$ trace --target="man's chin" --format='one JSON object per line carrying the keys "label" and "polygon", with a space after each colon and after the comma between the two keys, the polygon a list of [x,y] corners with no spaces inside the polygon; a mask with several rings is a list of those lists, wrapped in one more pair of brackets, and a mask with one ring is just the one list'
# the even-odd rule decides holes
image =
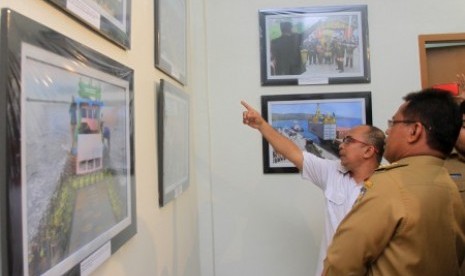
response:
{"label": "man's chin", "polygon": [[340,156],[340,164],[345,167],[346,167],[347,163],[346,164],[345,158]]}

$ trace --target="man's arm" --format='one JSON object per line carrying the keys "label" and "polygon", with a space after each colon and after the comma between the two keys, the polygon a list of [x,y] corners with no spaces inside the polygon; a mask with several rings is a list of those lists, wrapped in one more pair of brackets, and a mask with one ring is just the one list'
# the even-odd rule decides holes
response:
{"label": "man's arm", "polygon": [[301,149],[293,142],[276,131],[271,125],[266,122],[263,118],[257,111],[244,101],[241,101],[241,104],[247,109],[243,113],[243,123],[255,129],[259,130],[262,135],[274,149],[277,152],[283,155],[287,159],[291,162],[301,171],[303,164],[303,154]]}

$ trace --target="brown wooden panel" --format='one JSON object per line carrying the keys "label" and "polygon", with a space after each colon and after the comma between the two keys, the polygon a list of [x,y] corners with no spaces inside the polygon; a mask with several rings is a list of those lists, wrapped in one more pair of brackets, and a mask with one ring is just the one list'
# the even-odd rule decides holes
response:
{"label": "brown wooden panel", "polygon": [[465,33],[455,33],[453,34],[443,34],[421,35],[419,37],[419,50],[420,60],[421,80],[422,88],[430,87],[431,85],[441,83],[447,83],[456,81],[456,75],[459,73],[465,73]]}
{"label": "brown wooden panel", "polygon": [[450,47],[432,48],[426,50],[427,60],[427,86],[430,86],[434,84],[455,82],[457,73],[465,72],[465,46],[458,46],[454,47]]}

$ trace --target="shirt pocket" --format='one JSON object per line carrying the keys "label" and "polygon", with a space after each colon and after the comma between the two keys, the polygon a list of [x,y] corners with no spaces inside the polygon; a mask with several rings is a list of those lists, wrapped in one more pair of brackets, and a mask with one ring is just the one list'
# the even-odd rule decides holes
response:
{"label": "shirt pocket", "polygon": [[458,188],[460,192],[464,192],[465,190],[465,179],[461,173],[450,173],[450,176],[454,181],[457,185]]}
{"label": "shirt pocket", "polygon": [[337,205],[341,205],[345,202],[345,198],[343,194],[338,192],[334,192],[335,191],[331,192],[327,192],[326,191],[325,196],[331,204]]}
{"label": "shirt pocket", "polygon": [[456,180],[457,185],[459,190],[459,192],[464,193],[465,191],[465,179],[463,178],[459,180]]}

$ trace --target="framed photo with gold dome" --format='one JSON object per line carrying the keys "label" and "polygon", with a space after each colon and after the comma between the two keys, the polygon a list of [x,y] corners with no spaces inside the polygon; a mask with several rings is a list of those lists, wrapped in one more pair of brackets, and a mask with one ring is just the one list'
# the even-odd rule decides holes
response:
{"label": "framed photo with gold dome", "polygon": [[262,86],[273,85],[301,85],[355,83],[370,83],[369,45],[368,34],[367,5],[345,5],[278,9],[264,9],[259,11],[260,43],[261,73],[261,82]]}
{"label": "framed photo with gold dome", "polygon": [[[307,151],[325,159],[339,159],[338,148],[342,139],[350,128],[362,124],[372,124],[371,92],[342,92],[340,93],[300,94],[286,95],[262,95],[261,100],[261,113],[263,117],[273,128],[292,141],[303,151]],[[289,161],[271,147],[267,141],[263,138],[263,173],[297,173],[298,169]]]}

